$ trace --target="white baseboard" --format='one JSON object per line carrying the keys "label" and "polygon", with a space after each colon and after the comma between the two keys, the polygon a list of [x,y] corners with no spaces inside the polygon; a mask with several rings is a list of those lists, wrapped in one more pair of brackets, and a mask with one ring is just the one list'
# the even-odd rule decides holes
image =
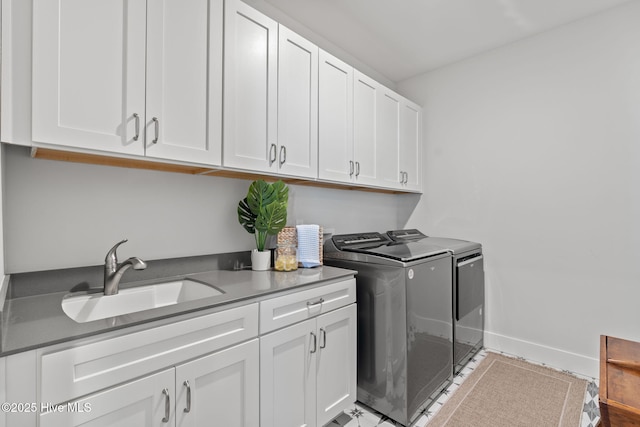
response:
{"label": "white baseboard", "polygon": [[567,370],[583,376],[597,379],[599,376],[599,359],[554,348],[543,345],[485,331],[484,338],[484,347],[489,350],[500,351],[516,356],[522,357],[533,362],[543,363],[553,368]]}

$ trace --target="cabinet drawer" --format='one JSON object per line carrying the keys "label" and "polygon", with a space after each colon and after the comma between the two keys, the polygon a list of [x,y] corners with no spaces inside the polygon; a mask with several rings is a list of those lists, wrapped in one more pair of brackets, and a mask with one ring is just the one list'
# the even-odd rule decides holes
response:
{"label": "cabinet drawer", "polygon": [[261,334],[328,312],[355,302],[356,301],[355,278],[347,280],[267,300],[260,303],[260,330]]}
{"label": "cabinet drawer", "polygon": [[258,304],[256,303],[130,334],[43,354],[41,358],[41,401],[45,402],[58,403],[127,381],[172,365],[240,342],[258,336]]}

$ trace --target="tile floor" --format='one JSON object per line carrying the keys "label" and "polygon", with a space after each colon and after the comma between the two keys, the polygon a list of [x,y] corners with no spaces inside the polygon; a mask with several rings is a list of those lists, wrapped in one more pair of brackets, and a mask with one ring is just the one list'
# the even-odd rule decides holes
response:
{"label": "tile floor", "polygon": [[[357,403],[352,407],[324,427],[397,427],[401,425],[369,408]],[[482,349],[454,379],[452,383],[447,387],[432,405],[425,410],[410,427],[425,427],[451,395],[486,356],[486,350]],[[598,386],[597,379],[583,376],[569,371],[564,371],[589,381],[585,396],[580,427],[595,427],[599,419],[598,398]]]}

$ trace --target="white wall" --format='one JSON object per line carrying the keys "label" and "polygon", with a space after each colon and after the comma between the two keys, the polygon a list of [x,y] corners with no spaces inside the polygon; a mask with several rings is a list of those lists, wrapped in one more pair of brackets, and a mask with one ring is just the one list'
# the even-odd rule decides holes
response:
{"label": "white wall", "polygon": [[[60,162],[29,158],[27,148],[7,145],[5,152],[5,243],[6,269],[8,273],[43,270],[102,264],[108,248],[125,236],[130,240],[118,250],[120,259],[135,255],[147,260],[249,250],[256,246],[253,237],[238,224],[236,210],[238,201],[246,195],[251,181]],[[406,222],[419,196],[379,194],[343,190],[290,186],[288,224],[316,223],[340,233],[398,228]]]}
{"label": "white wall", "polygon": [[399,90],[423,105],[425,114],[424,133],[424,195],[408,223],[430,234],[454,237],[483,242],[486,257],[487,301],[487,346],[598,377],[599,334],[607,334],[640,341],[640,103],[640,1],[629,4],[397,84]]}
{"label": "white wall", "polygon": [[322,49],[352,66],[368,76],[381,83],[394,91],[396,83],[343,49],[329,41],[293,19],[281,10],[274,6],[267,0],[242,0],[247,4],[254,8],[307,39]]}

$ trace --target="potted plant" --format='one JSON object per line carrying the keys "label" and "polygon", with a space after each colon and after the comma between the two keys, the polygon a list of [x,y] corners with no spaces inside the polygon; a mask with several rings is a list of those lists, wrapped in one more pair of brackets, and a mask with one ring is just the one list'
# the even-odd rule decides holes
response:
{"label": "potted plant", "polygon": [[276,235],[286,224],[287,218],[288,188],[285,183],[280,180],[270,184],[262,180],[255,180],[250,186],[246,197],[239,202],[237,210],[239,223],[250,233],[255,235],[256,246],[251,255],[253,270],[269,270],[271,252],[265,249],[266,240],[268,235]]}

